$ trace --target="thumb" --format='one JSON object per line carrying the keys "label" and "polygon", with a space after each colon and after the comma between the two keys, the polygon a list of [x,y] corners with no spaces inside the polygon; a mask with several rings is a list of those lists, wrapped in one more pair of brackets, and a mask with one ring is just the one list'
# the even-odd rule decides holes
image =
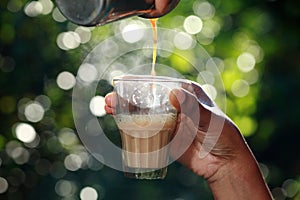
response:
{"label": "thumb", "polygon": [[170,103],[174,106],[177,111],[181,111],[181,106],[185,100],[185,94],[182,90],[178,89],[172,89],[169,95],[169,99]]}

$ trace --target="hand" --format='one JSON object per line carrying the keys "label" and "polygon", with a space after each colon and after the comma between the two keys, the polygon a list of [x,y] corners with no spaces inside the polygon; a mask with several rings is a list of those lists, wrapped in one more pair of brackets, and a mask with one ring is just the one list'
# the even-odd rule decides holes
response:
{"label": "hand", "polygon": [[157,18],[162,16],[166,14],[176,7],[179,1],[180,0],[153,0],[155,1],[154,4],[155,6],[152,11],[146,14],[142,15],[142,17],[149,18]]}
{"label": "hand", "polygon": [[[170,102],[178,111],[178,119],[176,137],[180,137],[172,144],[170,149],[171,155],[175,155],[181,148],[186,146],[187,141],[193,141],[177,160],[200,176],[204,177],[207,181],[212,191],[215,198],[228,199],[271,199],[270,193],[264,181],[254,157],[237,127],[215,104],[206,94],[198,84],[192,82],[184,84],[182,88],[172,90],[169,95]],[[106,102],[105,109],[108,114],[113,114],[115,109],[116,101],[115,93],[111,93],[106,96],[105,101]]]}
{"label": "hand", "polygon": [[[197,174],[204,177],[207,181],[211,189],[215,199],[245,199],[267,200],[272,199],[270,192],[263,178],[256,161],[240,132],[237,127],[215,104],[205,93],[198,84],[192,82],[189,84],[184,85],[182,89],[176,89],[171,92],[169,96],[170,101],[175,108],[179,111],[179,121],[176,135],[180,135],[182,139],[176,140],[184,142],[187,137],[195,135],[193,142],[178,160],[180,162]],[[171,153],[178,150],[182,144],[174,144],[171,148]]]}
{"label": "hand", "polygon": [[[197,174],[209,180],[217,171],[220,167],[224,165],[239,154],[242,151],[238,143],[244,143],[243,139],[235,125],[231,122],[198,85],[194,83],[185,84],[182,89],[175,89],[170,92],[169,98],[171,103],[178,111],[178,116],[177,131],[176,136],[180,138],[175,140],[178,142],[173,143],[170,150],[172,155],[177,156],[177,152],[182,152],[182,148],[186,148],[188,149],[180,156],[178,160]],[[115,109],[116,101],[116,93],[110,93],[105,98],[105,109],[108,114],[113,114]],[[216,133],[208,132],[213,126],[219,127],[213,131]],[[193,141],[191,145],[189,141]],[[188,148],[186,144],[190,145]]]}
{"label": "hand", "polygon": [[186,146],[186,141],[191,141],[190,136],[194,138],[192,143],[184,153],[178,160],[180,162],[184,165],[189,168],[195,173],[203,177],[208,181],[212,181],[216,178],[214,176],[220,168],[238,157],[241,153],[249,151],[245,145],[236,145],[239,144],[246,144],[242,136],[236,126],[217,106],[207,95],[198,84],[191,82],[190,84],[186,84],[180,89],[176,89],[172,90],[169,96],[170,102],[179,112],[178,116],[177,135],[179,135],[180,139],[176,139],[177,143],[173,144],[170,149],[171,153],[176,153],[182,147]]}

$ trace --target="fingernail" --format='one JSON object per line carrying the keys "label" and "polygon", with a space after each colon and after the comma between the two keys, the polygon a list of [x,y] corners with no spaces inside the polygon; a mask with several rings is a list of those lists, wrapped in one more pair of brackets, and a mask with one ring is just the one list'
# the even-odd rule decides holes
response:
{"label": "fingernail", "polygon": [[194,94],[194,87],[191,85],[190,84],[187,88],[188,91]]}

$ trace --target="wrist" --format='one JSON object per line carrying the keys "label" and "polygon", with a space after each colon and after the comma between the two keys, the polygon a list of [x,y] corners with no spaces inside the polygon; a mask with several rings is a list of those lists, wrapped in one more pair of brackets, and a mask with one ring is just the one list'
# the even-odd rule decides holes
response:
{"label": "wrist", "polygon": [[272,199],[268,188],[265,183],[257,163],[250,150],[247,148],[245,151],[239,154],[233,159],[229,161],[217,170],[215,174],[207,179],[208,184],[216,200],[217,199],[243,199],[245,200],[250,199],[265,200]]}

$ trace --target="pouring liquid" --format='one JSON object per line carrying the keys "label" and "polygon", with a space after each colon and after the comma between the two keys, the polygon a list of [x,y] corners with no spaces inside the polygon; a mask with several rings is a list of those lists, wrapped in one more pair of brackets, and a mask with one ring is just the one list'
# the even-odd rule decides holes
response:
{"label": "pouring liquid", "polygon": [[153,46],[152,63],[151,74],[152,76],[156,76],[155,67],[156,60],[157,54],[157,22],[158,18],[152,18],[154,19],[150,19],[151,27],[152,25],[153,37]]}

